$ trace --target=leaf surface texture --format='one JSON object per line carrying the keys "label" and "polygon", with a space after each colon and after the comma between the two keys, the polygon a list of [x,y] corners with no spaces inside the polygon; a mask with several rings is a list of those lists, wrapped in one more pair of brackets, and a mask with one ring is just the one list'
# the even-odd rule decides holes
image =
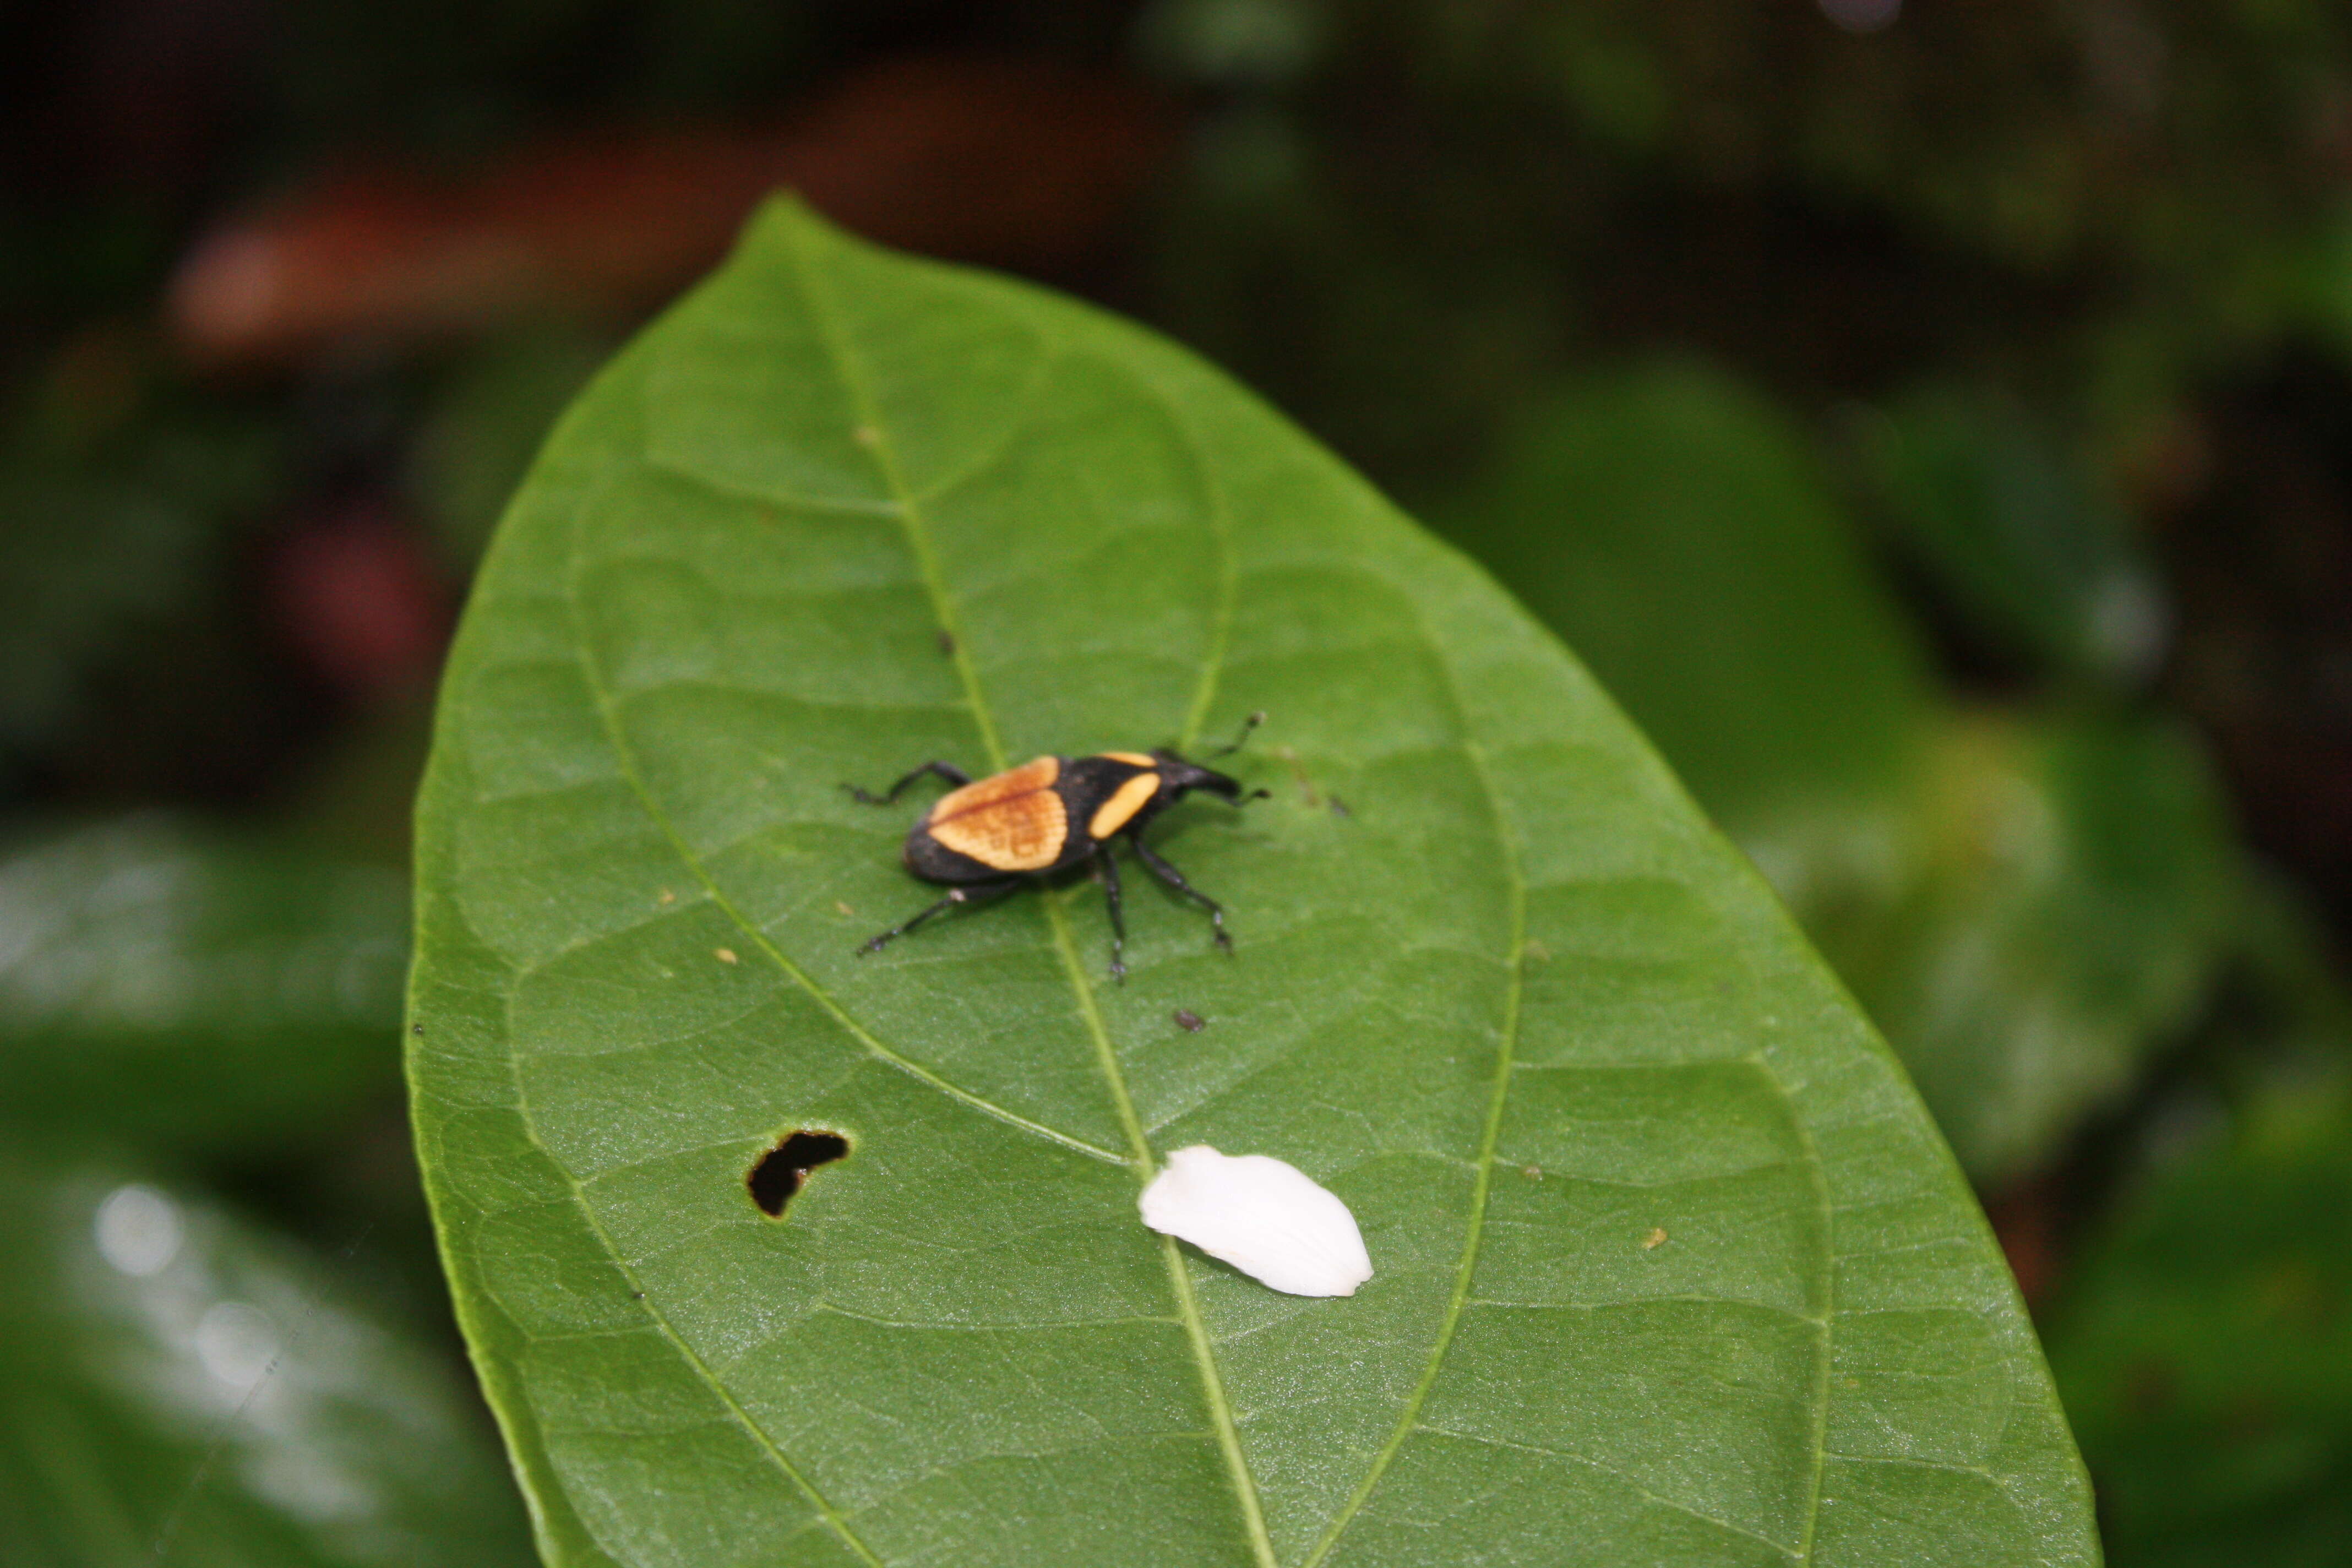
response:
{"label": "leaf surface texture", "polygon": [[[2086,1490],[2029,1328],[1979,1215],[1902,1074],[1775,904],[1576,663],[1506,597],[1285,422],[1177,348],[1034,289],[879,253],[779,205],[719,274],[622,354],[569,414],[499,531],[450,668],[421,816],[421,933],[410,1052],[419,1142],[464,1323],[557,1563],[678,1564],[2021,1564],[2094,1563]],[[898,865],[919,795],[885,813],[849,799],[935,757],[981,774],[1040,754],[1213,743],[1255,709],[1272,717],[1235,768],[1276,794],[1242,812],[1198,799],[1156,823],[1150,840],[1230,910],[1238,952],[1213,952],[1204,919],[1127,863],[1129,981],[1112,986],[1101,894],[1085,880],[944,918],[865,960],[857,943],[935,897]],[[1162,1152],[1198,1142],[1287,1159],[1350,1205],[1379,1272],[1353,1299],[1285,1298],[1141,1227],[1135,1199]],[[744,1173],[794,1129],[834,1130],[852,1142],[771,1221],[747,1196]]]}

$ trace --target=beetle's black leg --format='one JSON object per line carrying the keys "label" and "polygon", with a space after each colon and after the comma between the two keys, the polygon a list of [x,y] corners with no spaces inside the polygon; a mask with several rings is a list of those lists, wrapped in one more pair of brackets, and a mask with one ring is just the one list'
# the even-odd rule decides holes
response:
{"label": "beetle's black leg", "polygon": [[1227,952],[1231,952],[1231,942],[1224,929],[1223,911],[1220,904],[1192,887],[1177,868],[1155,852],[1139,836],[1129,836],[1139,857],[1151,872],[1165,884],[1199,904],[1210,912],[1214,929],[1214,944]]}
{"label": "beetle's black leg", "polygon": [[886,805],[893,804],[910,784],[926,774],[935,774],[957,788],[971,783],[969,775],[962,771],[942,761],[933,760],[921,764],[896,781],[885,795],[876,795],[856,785],[845,783],[842,787],[863,805]]}
{"label": "beetle's black leg", "polygon": [[1021,885],[1024,879],[1014,876],[999,881],[980,883],[953,889],[945,897],[900,924],[869,939],[856,950],[858,956],[878,951],[890,941],[913,930],[934,916],[956,906],[985,903],[1012,891]]}
{"label": "beetle's black leg", "polygon": [[1114,934],[1114,950],[1110,972],[1115,980],[1122,984],[1127,970],[1122,959],[1125,936],[1121,899],[1121,889],[1110,842],[1098,845],[1096,857],[1106,893],[1109,920]]}

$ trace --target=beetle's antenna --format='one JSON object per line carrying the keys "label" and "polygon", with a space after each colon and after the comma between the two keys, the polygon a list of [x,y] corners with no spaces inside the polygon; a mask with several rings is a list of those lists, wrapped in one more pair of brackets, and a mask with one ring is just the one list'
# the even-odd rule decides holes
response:
{"label": "beetle's antenna", "polygon": [[1256,710],[1248,715],[1233,742],[1209,754],[1213,757],[1222,757],[1239,751],[1254,731],[1265,721],[1266,715],[1264,710]]}

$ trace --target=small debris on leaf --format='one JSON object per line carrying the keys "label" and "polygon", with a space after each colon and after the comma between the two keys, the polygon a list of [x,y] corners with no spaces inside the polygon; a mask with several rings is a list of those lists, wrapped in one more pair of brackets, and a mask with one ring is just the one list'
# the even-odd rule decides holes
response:
{"label": "small debris on leaf", "polygon": [[1205,1027],[1205,1020],[1190,1009],[1179,1008],[1173,1012],[1173,1021],[1188,1033],[1198,1032]]}
{"label": "small debris on leaf", "polygon": [[834,906],[838,912],[845,918],[856,919],[856,910],[845,901],[836,900]]}
{"label": "small debris on leaf", "polygon": [[731,965],[739,963],[739,956],[732,949],[720,947],[714,950],[715,955],[720,962]]}
{"label": "small debris on leaf", "polygon": [[1668,1240],[1668,1234],[1664,1226],[1654,1227],[1641,1242],[1643,1250],[1653,1250]]}
{"label": "small debris on leaf", "polygon": [[670,889],[666,888],[660,889],[657,900],[659,904],[667,906],[675,902],[677,895]]}
{"label": "small debris on leaf", "polygon": [[1182,1239],[1280,1292],[1312,1297],[1349,1296],[1374,1273],[1359,1228],[1345,1202],[1286,1162],[1265,1155],[1228,1156],[1205,1144],[1170,1152],[1165,1166],[1139,1197],[1139,1210],[1148,1227]]}
{"label": "small debris on leaf", "polygon": [[1302,801],[1310,808],[1321,805],[1323,802],[1322,796],[1296,751],[1287,745],[1272,748],[1272,754],[1287,764],[1300,791]]}
{"label": "small debris on leaf", "polygon": [[1528,1180],[1541,1180],[1543,1173],[1539,1166],[1532,1164],[1523,1167],[1522,1174]]}

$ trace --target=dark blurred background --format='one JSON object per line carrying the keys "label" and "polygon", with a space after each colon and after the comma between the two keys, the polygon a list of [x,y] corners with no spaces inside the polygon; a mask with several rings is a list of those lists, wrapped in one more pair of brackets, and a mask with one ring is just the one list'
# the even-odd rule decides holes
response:
{"label": "dark blurred background", "polygon": [[1493,570],[1589,660],[1784,895],[1896,1046],[1983,1195],[2046,1338],[2119,1566],[2352,1564],[2352,15],[2315,0],[0,0],[0,1554],[12,1563],[524,1563],[522,1520],[449,1324],[407,1142],[397,1069],[406,820],[436,664],[476,555],[553,414],[625,334],[717,258],[759,193],[783,184],[887,243],[1020,271],[1157,324],[1256,386]]}

